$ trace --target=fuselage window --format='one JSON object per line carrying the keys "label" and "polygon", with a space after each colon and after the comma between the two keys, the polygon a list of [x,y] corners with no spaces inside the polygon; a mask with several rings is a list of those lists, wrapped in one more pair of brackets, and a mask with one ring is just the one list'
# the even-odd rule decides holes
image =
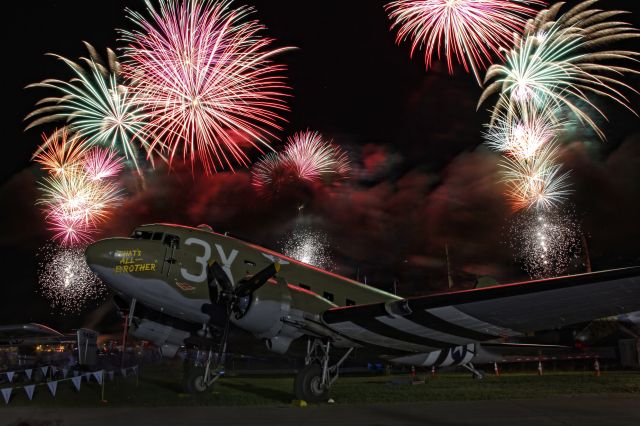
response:
{"label": "fuselage window", "polygon": [[310,286],[300,283],[299,282],[299,287],[304,289],[307,290],[311,290]]}
{"label": "fuselage window", "polygon": [[347,298],[346,301],[346,306],[352,306],[356,305],[356,302],[353,300]]}
{"label": "fuselage window", "polygon": [[333,294],[328,292],[324,292],[323,297],[328,300],[332,302],[334,301],[334,296]]}
{"label": "fuselage window", "polygon": [[162,243],[168,246],[178,248],[179,246],[179,237],[174,235],[168,234],[166,234]]}
{"label": "fuselage window", "polygon": [[161,241],[163,239],[164,233],[160,232],[155,232],[152,237],[151,239],[155,241]]}
{"label": "fuselage window", "polygon": [[147,231],[135,230],[132,235],[132,238],[137,239],[139,239],[148,240],[152,238],[152,233]]}

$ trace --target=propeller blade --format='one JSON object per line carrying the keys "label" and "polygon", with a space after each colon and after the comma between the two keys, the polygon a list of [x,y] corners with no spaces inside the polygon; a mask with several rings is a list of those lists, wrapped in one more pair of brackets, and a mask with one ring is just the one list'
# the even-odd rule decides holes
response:
{"label": "propeller blade", "polygon": [[250,278],[246,278],[240,281],[237,286],[235,292],[236,297],[241,298],[249,295],[266,283],[272,277],[280,271],[280,263],[271,263],[270,265],[258,272]]}
{"label": "propeller blade", "polygon": [[214,284],[214,280],[219,284],[223,292],[229,293],[233,293],[233,285],[224,270],[217,262],[213,262],[207,269],[207,279],[211,296],[211,289]]}

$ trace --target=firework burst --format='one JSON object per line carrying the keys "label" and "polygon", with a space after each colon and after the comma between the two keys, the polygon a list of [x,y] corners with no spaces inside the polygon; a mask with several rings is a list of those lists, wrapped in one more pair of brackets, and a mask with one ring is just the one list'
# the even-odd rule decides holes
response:
{"label": "firework burst", "polygon": [[84,248],[65,248],[50,243],[41,249],[38,255],[39,259],[38,275],[39,289],[40,293],[48,299],[53,309],[68,314],[81,312],[83,308],[94,303],[106,294],[106,288],[102,282],[88,267],[84,254]]}
{"label": "firework burst", "polygon": [[103,148],[94,148],[86,154],[83,163],[83,165],[85,172],[90,180],[101,180],[111,178],[117,176],[123,168],[122,160],[114,151]]}
{"label": "firework burst", "polygon": [[502,170],[502,179],[506,184],[508,188],[506,195],[515,211],[531,207],[546,210],[563,202],[570,193],[568,181],[569,172],[562,172],[562,165],[557,162],[558,149],[554,144],[545,145],[534,157],[524,159],[505,157],[501,163]]}
{"label": "firework burst", "polygon": [[608,19],[625,12],[619,11],[605,11],[589,8],[596,1],[592,0],[580,3],[556,19],[561,3],[539,13],[535,19],[528,22],[523,35],[516,37],[515,46],[507,55],[505,64],[493,64],[486,73],[485,82],[493,82],[486,87],[479,101],[478,107],[490,96],[495,93],[503,94],[493,109],[493,119],[519,102],[525,101],[552,102],[559,108],[565,108],[572,112],[579,120],[587,124],[604,140],[604,135],[589,114],[589,108],[606,118],[604,113],[589,99],[588,94],[603,96],[631,109],[622,89],[634,90],[619,78],[627,73],[638,73],[634,69],[615,64],[623,62],[637,62],[638,52],[626,50],[611,50],[601,47],[609,43],[640,37],[638,31],[625,23]]}
{"label": "firework burst", "polygon": [[122,194],[117,185],[112,181],[122,169],[121,159],[112,151],[102,148],[86,149],[86,144],[76,136],[69,137],[65,128],[45,139],[45,143],[34,157],[50,174],[40,181],[41,198],[36,201],[43,208],[48,228],[54,232],[54,238],[66,246],[73,246],[89,242],[98,225],[105,222],[109,217],[113,208],[122,203]]}
{"label": "firework burst", "polygon": [[138,13],[128,10],[129,17],[139,30],[122,32],[123,39],[129,43],[122,72],[135,83],[130,88],[137,106],[144,109],[150,123],[145,129],[153,134],[152,149],[157,152],[167,152],[170,163],[178,156],[194,164],[197,158],[208,175],[220,168],[233,168],[233,164],[247,165],[249,161],[245,147],[269,148],[268,140],[274,136],[273,129],[280,129],[280,112],[288,110],[285,101],[288,89],[281,74],[285,67],[273,63],[271,57],[287,49],[270,49],[273,40],[259,36],[264,27],[257,22],[246,19],[254,10],[247,7],[231,8],[229,1],[178,1],[160,0],[159,10],[146,1],[149,19]]}
{"label": "firework burst", "polygon": [[346,177],[350,171],[350,167],[348,157],[338,146],[329,141],[326,141],[319,132],[308,131],[298,132],[288,139],[288,143],[284,150],[284,160],[300,179],[308,181],[331,181],[340,179]]}
{"label": "firework burst", "polygon": [[42,169],[54,175],[74,175],[81,167],[83,158],[86,153],[86,145],[84,141],[76,135],[70,135],[65,127],[54,131],[50,136],[42,134],[43,143],[32,157],[33,160],[41,165]]}
{"label": "firework burst", "polygon": [[348,156],[340,147],[324,139],[320,133],[308,131],[299,132],[288,138],[288,142],[284,149],[281,153],[269,153],[256,163],[252,169],[252,184],[261,195],[267,195],[279,191],[285,184],[293,182],[320,182],[328,184],[347,178],[351,170]]}
{"label": "firework burst", "polygon": [[522,212],[514,217],[511,224],[511,236],[518,236],[512,239],[511,245],[516,259],[523,264],[524,268],[532,278],[546,278],[561,275],[567,272],[567,268],[579,257],[581,249],[580,242],[580,227],[573,214],[568,210],[554,210],[539,212],[529,210]]}
{"label": "firework burst", "polygon": [[129,91],[120,74],[120,65],[114,53],[108,49],[109,66],[104,66],[92,45],[86,44],[91,58],[80,58],[87,64],[88,70],[77,63],[58,55],[52,55],[65,63],[73,72],[75,76],[69,81],[50,79],[27,86],[53,89],[61,93],[61,96],[45,98],[38,103],[40,107],[28,115],[25,120],[33,119],[26,129],[51,122],[62,121],[85,140],[86,144],[107,146],[117,151],[141,174],[141,160],[144,156],[140,149],[146,154],[150,148],[147,142],[147,124],[144,120],[140,107],[133,104]]}
{"label": "firework burst", "polygon": [[501,48],[511,45],[513,32],[520,33],[523,29],[526,19],[535,14],[535,10],[529,6],[544,5],[543,1],[531,0],[400,0],[389,3],[386,8],[392,21],[392,29],[398,27],[396,42],[399,43],[408,38],[412,39],[411,56],[418,50],[424,48],[426,69],[430,68],[435,53],[439,59],[443,50],[449,71],[452,74],[454,58],[467,72],[472,71],[480,84],[479,70],[486,68],[494,55],[502,59]]}
{"label": "firework burst", "polygon": [[557,135],[568,123],[560,120],[557,109],[550,104],[541,105],[531,102],[519,102],[513,108],[501,112],[494,122],[488,126],[484,136],[486,143],[489,147],[510,157],[523,161],[531,160],[544,147],[555,143],[558,139]]}

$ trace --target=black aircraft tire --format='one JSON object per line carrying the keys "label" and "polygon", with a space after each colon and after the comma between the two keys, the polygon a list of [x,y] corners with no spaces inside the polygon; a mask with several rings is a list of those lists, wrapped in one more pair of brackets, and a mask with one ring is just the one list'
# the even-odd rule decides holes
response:
{"label": "black aircraft tire", "polygon": [[320,389],[319,383],[320,384],[322,377],[322,370],[319,364],[311,364],[306,366],[297,373],[294,383],[294,392],[297,399],[313,403],[324,402],[328,400],[329,389]]}
{"label": "black aircraft tire", "polygon": [[184,389],[186,393],[193,394],[202,393],[207,391],[211,387],[204,384],[204,375],[205,369],[202,367],[194,367],[189,369],[184,372]]}

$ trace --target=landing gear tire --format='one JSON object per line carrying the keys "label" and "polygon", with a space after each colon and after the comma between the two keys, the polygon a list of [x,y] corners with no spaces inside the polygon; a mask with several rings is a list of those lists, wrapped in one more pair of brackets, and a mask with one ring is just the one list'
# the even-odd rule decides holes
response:
{"label": "landing gear tire", "polygon": [[306,366],[297,374],[294,383],[294,393],[297,399],[313,403],[324,402],[328,400],[329,389],[322,386],[322,369],[320,365],[314,363]]}
{"label": "landing gear tire", "polygon": [[207,386],[204,379],[205,369],[202,367],[195,367],[189,369],[185,371],[184,376],[184,388],[186,393],[192,394],[203,393],[210,389],[212,386]]}

